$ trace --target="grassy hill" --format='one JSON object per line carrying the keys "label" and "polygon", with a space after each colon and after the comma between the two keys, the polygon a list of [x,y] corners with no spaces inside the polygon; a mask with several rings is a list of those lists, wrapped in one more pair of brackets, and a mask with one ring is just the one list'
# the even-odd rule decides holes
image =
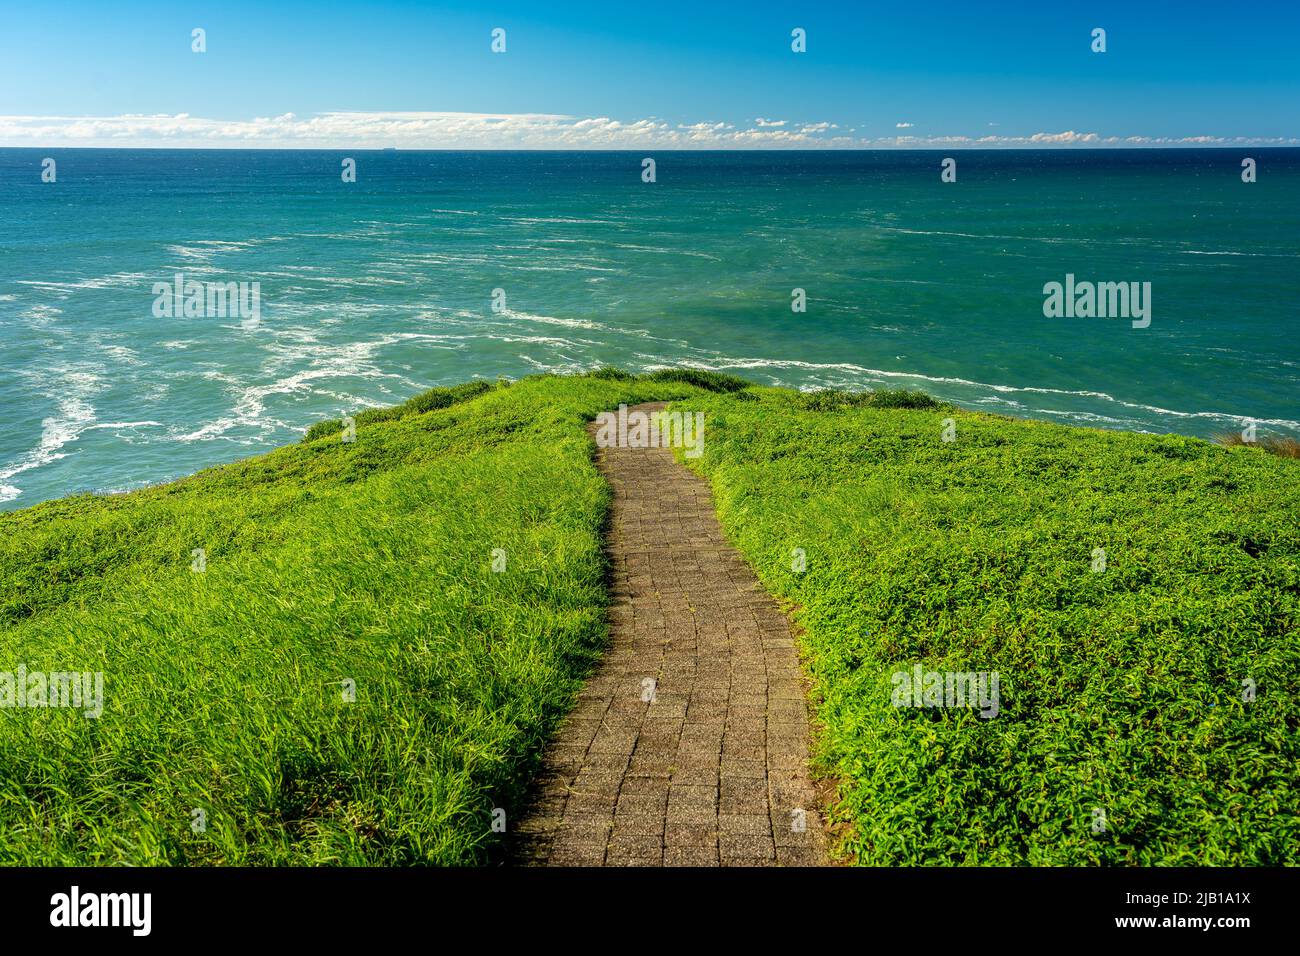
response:
{"label": "grassy hill", "polygon": [[[325,425],[321,437],[163,486],[114,497],[75,497],[0,516],[0,671],[103,671],[106,709],[97,720],[73,710],[0,709],[0,863],[236,863],[463,864],[484,859],[495,806],[511,813],[546,734],[565,710],[604,640],[601,529],[609,493],[592,465],[583,421],[621,399],[688,396],[694,389],[675,384],[545,379],[411,403],[398,412],[362,415],[352,444]],[[191,571],[196,547],[206,551],[206,571]],[[504,552],[505,570],[493,572],[493,550]],[[206,816],[204,832],[194,832],[196,809]]]}
{"label": "grassy hill", "polygon": [[[1300,462],[1188,439],[1098,432],[957,412],[917,395],[807,396],[694,372],[638,378],[609,373],[434,390],[396,408],[359,414],[355,442],[341,441],[341,422],[321,423],[303,443],[157,487],[113,497],[79,496],[0,516],[0,671],[103,671],[107,699],[98,720],[70,710],[0,709],[0,864],[467,864],[490,858],[494,807],[513,817],[544,740],[567,709],[604,640],[601,534],[609,493],[592,464],[584,422],[619,403],[667,399],[706,412],[705,456],[689,462],[713,481],[725,530],[807,629],[803,649],[823,702],[819,763],[842,781],[848,852],[863,863],[1272,863],[1296,860],[1300,701]],[[917,663],[936,669],[999,671],[1000,714],[891,707],[889,674]],[[791,549],[806,550],[806,571],[791,570]],[[1089,830],[1096,807],[1106,810],[1106,832]],[[1241,701],[1242,679],[1256,681],[1258,699]],[[1106,571],[1091,571],[1090,555],[1105,548]],[[955,423],[956,441],[940,440],[945,418]],[[191,570],[200,547],[207,569]]]}
{"label": "grassy hill", "polygon": [[[1277,864],[1300,859],[1300,462],[1251,448],[1224,448],[1191,438],[1095,431],[951,410],[856,406],[852,397],[755,390],[749,403],[716,398],[701,403],[709,428],[705,455],[692,464],[712,480],[724,528],[773,592],[797,606],[808,660],[823,706],[819,762],[845,784],[837,816],[852,826],[847,849],[860,862],[874,864]],[[919,665],[941,672],[999,672],[1001,708],[995,719],[982,719],[971,709],[895,707],[890,677]],[[792,549],[804,548],[806,571],[792,571]],[[1254,682],[1256,699],[1244,701],[1247,678]]]}

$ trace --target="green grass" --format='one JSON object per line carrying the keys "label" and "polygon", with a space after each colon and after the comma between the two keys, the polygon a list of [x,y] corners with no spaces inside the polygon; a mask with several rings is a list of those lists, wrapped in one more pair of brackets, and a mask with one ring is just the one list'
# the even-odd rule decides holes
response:
{"label": "green grass", "polygon": [[830,389],[824,389],[800,394],[795,400],[797,407],[810,411],[824,412],[864,407],[887,408],[937,409],[948,407],[922,392],[903,390],[883,390],[852,392]]}
{"label": "green grass", "polygon": [[[79,496],[0,516],[0,669],[104,671],[106,708],[98,720],[65,710],[0,709],[0,864],[474,864],[494,858],[493,807],[514,820],[543,746],[605,642],[601,533],[610,493],[594,468],[584,422],[617,404],[663,399],[706,414],[704,457],[686,462],[712,480],[725,530],[804,626],[803,648],[819,699],[818,766],[842,783],[835,813],[849,858],[868,864],[1239,864],[1296,862],[1300,710],[1300,462],[1186,438],[1098,432],[961,412],[916,392],[792,393],[701,370],[675,369],[640,377],[607,368],[588,376],[437,388],[396,407],[358,413],[356,442],[342,442],[341,421],[317,424],[301,443],[165,485],[113,497]],[[893,708],[889,675],[918,663],[931,670],[999,671],[1002,711],[989,721],[963,709]],[[192,548],[206,549],[207,571],[190,571]],[[1106,810],[1107,831],[1091,832],[1093,808]],[[807,570],[792,571],[791,549],[805,549]],[[1091,571],[1094,548],[1106,549],[1106,571]],[[1240,699],[1245,677],[1258,685],[1254,703]],[[493,549],[505,551],[506,571],[492,571]],[[193,810],[205,811],[206,831],[191,829]]]}
{"label": "green grass", "polygon": [[[79,496],[0,516],[0,671],[103,671],[106,709],[97,720],[69,710],[0,709],[0,864],[465,864],[485,861],[492,851],[492,808],[514,815],[541,746],[605,641],[601,533],[609,492],[592,465],[583,422],[617,403],[697,394],[690,385],[585,379],[529,379],[505,388],[479,384],[425,393],[390,414],[358,415],[356,442],[343,443],[335,425],[325,436],[159,487],[113,497]],[[206,549],[206,572],[190,571],[193,548]],[[505,551],[506,571],[491,571],[493,549]],[[192,832],[193,810],[206,813],[206,832]],[[344,701],[344,680],[355,681],[355,701]]]}
{"label": "green grass", "polygon": [[1240,433],[1233,432],[1216,435],[1215,440],[1218,444],[1227,447],[1254,447],[1268,453],[1283,457],[1300,458],[1300,440],[1290,437],[1268,436],[1256,442],[1247,442]]}
{"label": "green grass", "polygon": [[[689,464],[712,480],[724,529],[806,629],[802,645],[821,699],[818,766],[843,782],[835,817],[847,826],[843,852],[864,864],[1280,864],[1300,860],[1300,463],[1245,449],[1225,449],[1197,439],[1103,432],[888,402],[754,389],[743,404],[721,396],[672,406],[706,412],[705,455]],[[891,675],[919,663],[929,671],[998,671],[1002,712],[985,721],[968,709],[893,707]],[[1106,831],[1092,833],[1093,808],[1105,811]],[[794,548],[806,551],[806,571],[792,571]],[[1246,677],[1258,685],[1254,703],[1241,699]],[[1106,570],[1092,571],[1095,548],[1106,550]],[[942,441],[944,419],[953,419],[956,441]]]}
{"label": "green grass", "polygon": [[[367,408],[354,415],[354,422],[357,426],[395,420],[416,414],[448,407],[476,397],[492,389],[492,384],[481,380],[477,380],[446,388],[439,387],[427,390],[396,406]],[[305,433],[303,441],[308,442],[340,433],[344,424],[342,419],[329,419],[314,424]]]}

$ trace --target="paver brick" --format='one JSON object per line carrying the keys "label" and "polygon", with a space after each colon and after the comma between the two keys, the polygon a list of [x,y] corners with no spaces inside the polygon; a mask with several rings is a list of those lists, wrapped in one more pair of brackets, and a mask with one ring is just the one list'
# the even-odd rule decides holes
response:
{"label": "paver brick", "polygon": [[[563,866],[815,866],[828,862],[822,818],[808,771],[808,714],[803,678],[788,621],[747,564],[722,536],[707,483],[677,462],[669,449],[599,449],[596,462],[614,491],[607,537],[610,647],[545,751],[530,807],[512,832],[511,855],[517,864]],[[633,409],[653,413],[664,406],[653,402]],[[801,830],[794,830],[795,810],[803,810]],[[642,698],[653,685],[653,700]]]}

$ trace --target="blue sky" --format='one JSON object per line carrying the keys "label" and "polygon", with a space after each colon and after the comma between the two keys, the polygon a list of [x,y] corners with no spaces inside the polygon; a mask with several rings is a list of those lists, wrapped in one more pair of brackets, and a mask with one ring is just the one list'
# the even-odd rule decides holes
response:
{"label": "blue sky", "polygon": [[[955,2],[924,0],[909,3],[507,2],[489,4],[289,2],[72,2],[7,5],[0,34],[0,145],[144,145],[666,146],[968,145],[1159,145],[1209,138],[1231,142],[1288,142],[1300,135],[1300,4],[1291,0],[1244,4],[1213,2]],[[792,28],[807,30],[807,53],[790,51]],[[207,53],[191,52],[191,29],[207,30]],[[506,29],[506,54],[489,50],[493,27]],[[1093,27],[1107,30],[1105,54],[1090,51]]]}

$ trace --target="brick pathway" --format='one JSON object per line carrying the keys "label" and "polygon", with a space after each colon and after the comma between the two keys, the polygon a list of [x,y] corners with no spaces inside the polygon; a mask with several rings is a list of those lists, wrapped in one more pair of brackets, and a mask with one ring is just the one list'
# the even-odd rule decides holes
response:
{"label": "brick pathway", "polygon": [[[611,563],[609,624],[613,643],[548,748],[529,812],[513,831],[512,856],[519,863],[562,865],[818,865],[826,863],[826,844],[817,797],[807,770],[808,718],[804,683],[787,620],[744,561],[722,536],[707,483],[676,462],[668,449],[602,449],[597,462],[615,492],[607,547]],[[636,407],[647,412],[664,408],[661,402]]]}

